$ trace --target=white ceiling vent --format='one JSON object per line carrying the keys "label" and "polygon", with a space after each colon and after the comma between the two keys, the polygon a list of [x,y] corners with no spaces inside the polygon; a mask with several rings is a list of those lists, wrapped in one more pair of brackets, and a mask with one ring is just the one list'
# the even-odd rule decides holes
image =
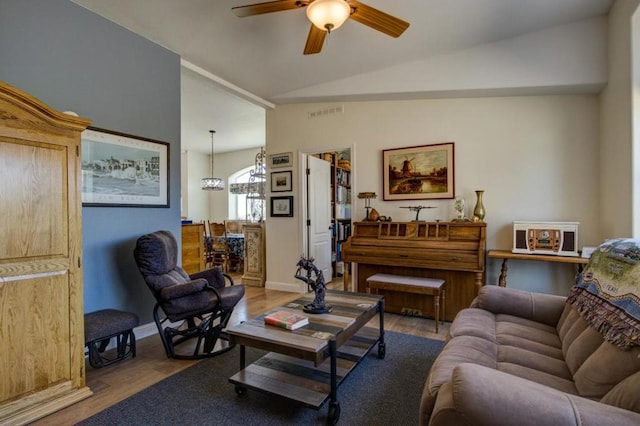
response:
{"label": "white ceiling vent", "polygon": [[308,119],[312,119],[326,116],[336,114],[340,114],[344,113],[344,105],[340,105],[340,106],[329,107],[321,110],[310,112],[308,114]]}

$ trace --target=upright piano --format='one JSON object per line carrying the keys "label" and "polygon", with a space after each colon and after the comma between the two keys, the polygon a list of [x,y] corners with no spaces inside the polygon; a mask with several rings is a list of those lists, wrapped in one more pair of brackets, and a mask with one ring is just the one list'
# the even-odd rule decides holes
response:
{"label": "upright piano", "polygon": [[[367,278],[377,273],[445,279],[445,319],[451,321],[459,311],[469,306],[484,282],[485,264],[486,224],[481,222],[355,222],[352,235],[342,247],[342,259],[345,263],[344,289],[349,290],[349,269],[353,272],[354,291],[367,293]],[[385,311],[400,313],[406,308],[420,312],[422,316],[434,318],[433,303],[430,297],[400,292],[381,292],[385,297]]]}

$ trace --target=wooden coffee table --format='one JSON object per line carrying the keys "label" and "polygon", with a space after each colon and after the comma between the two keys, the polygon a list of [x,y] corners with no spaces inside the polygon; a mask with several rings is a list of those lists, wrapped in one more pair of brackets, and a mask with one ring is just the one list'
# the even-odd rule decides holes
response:
{"label": "wooden coffee table", "polygon": [[[333,306],[332,312],[327,314],[308,314],[301,311],[304,305],[313,301],[314,294],[305,295],[282,307],[277,308],[246,322],[230,327],[226,330],[232,343],[240,345],[240,371],[229,379],[238,395],[244,395],[249,388],[281,396],[318,410],[329,397],[328,424],[336,424],[340,415],[340,407],[337,396],[338,385],[370,350],[378,342],[378,358],[384,358],[386,350],[384,339],[384,297],[377,295],[328,290],[324,302]],[[264,315],[283,308],[309,317],[309,324],[292,331],[264,324]],[[245,363],[245,349],[246,345],[271,352],[249,366]],[[365,326],[376,315],[380,316],[378,329]]]}

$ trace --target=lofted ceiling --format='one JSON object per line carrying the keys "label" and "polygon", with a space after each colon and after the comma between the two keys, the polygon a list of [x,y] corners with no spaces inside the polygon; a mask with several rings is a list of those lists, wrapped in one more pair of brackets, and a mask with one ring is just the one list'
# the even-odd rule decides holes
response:
{"label": "lofted ceiling", "polygon": [[[320,54],[302,55],[310,25],[303,9],[239,18],[234,15],[230,8],[258,2],[245,0],[72,0],[80,5],[180,55],[185,65],[182,75],[182,149],[206,152],[210,149],[209,129],[216,129],[216,153],[260,146],[265,142],[265,109],[279,103],[295,101],[291,94],[317,87],[321,93],[323,84],[381,70],[398,68],[398,64],[412,63],[448,53],[465,50],[553,27],[607,14],[615,0],[364,0],[366,4],[409,22],[410,26],[401,37],[395,39],[351,20],[330,35]],[[330,100],[319,97],[315,100]]]}

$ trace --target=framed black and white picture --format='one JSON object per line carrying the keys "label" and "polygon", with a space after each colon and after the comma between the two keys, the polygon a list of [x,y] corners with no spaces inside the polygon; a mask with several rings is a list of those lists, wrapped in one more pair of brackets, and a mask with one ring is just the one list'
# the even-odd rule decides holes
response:
{"label": "framed black and white picture", "polygon": [[293,166],[293,152],[289,152],[285,153],[275,154],[269,155],[269,161],[268,168],[272,168],[289,167]]}
{"label": "framed black and white picture", "polygon": [[92,127],[88,127],[82,134],[82,202],[84,206],[154,207],[169,207],[169,144],[164,142]]}
{"label": "framed black and white picture", "polygon": [[271,192],[285,192],[292,191],[292,171],[285,171],[281,172],[271,172]]}
{"label": "framed black and white picture", "polygon": [[271,217],[293,217],[293,196],[284,196],[280,197],[271,197],[270,214]]}

